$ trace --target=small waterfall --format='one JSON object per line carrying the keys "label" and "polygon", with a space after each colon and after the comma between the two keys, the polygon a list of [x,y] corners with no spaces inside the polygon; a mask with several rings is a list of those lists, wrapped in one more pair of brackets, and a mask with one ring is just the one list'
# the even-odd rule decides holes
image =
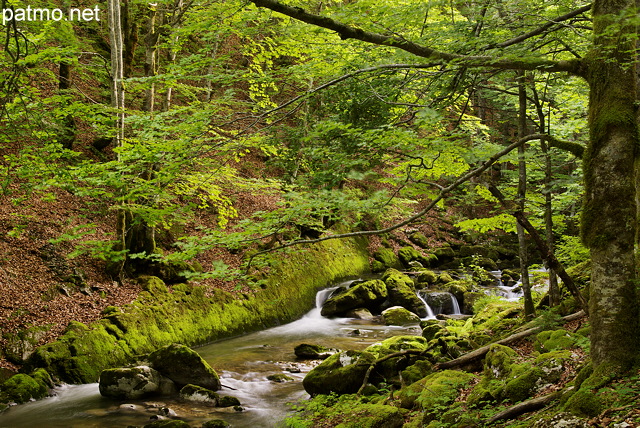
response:
{"label": "small waterfall", "polygon": [[451,298],[452,310],[453,310],[452,315],[461,315],[462,313],[460,309],[459,304],[456,297],[452,294],[450,294]]}
{"label": "small waterfall", "polygon": [[432,309],[428,304],[426,301],[419,292],[415,294],[417,295],[417,296],[421,301],[424,305],[427,312],[427,316],[424,318],[422,319],[434,319],[435,317],[435,315]]}

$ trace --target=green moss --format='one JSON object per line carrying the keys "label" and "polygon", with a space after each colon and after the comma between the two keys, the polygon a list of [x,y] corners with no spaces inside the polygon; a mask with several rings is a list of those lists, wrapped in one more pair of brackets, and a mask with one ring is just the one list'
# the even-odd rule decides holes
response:
{"label": "green moss", "polygon": [[420,380],[431,373],[432,365],[430,362],[423,360],[419,360],[414,363],[401,372],[402,378],[406,384],[410,384]]}
{"label": "green moss", "polygon": [[388,268],[399,268],[402,266],[398,257],[391,248],[382,247],[375,251],[373,255],[374,259],[381,263],[382,267],[381,271]]}
{"label": "green moss", "polygon": [[408,266],[411,261],[418,260],[421,256],[420,252],[414,248],[410,246],[399,248],[398,253],[398,257],[403,264],[403,265]]}
{"label": "green moss", "polygon": [[349,394],[356,393],[362,384],[365,375],[369,367],[376,359],[376,355],[365,351],[345,351],[333,355],[314,368],[307,374],[303,380],[303,386],[309,395],[328,394],[332,393],[343,394]]}
{"label": "green moss", "polygon": [[430,270],[422,270],[418,276],[417,279],[418,284],[423,285],[431,285],[435,284],[438,278],[438,275],[434,272]]}
{"label": "green moss", "polygon": [[542,353],[558,350],[575,348],[579,343],[583,341],[583,336],[569,332],[563,329],[559,329],[557,330],[550,330],[541,332],[536,336],[536,340],[534,344],[535,349]]}
{"label": "green moss", "polygon": [[445,371],[434,373],[404,388],[399,394],[400,404],[402,408],[411,408],[415,407],[424,410],[424,414],[423,423],[427,424],[436,418],[439,412],[452,403],[458,396],[461,389],[469,385],[476,377],[472,374],[464,372],[451,370],[445,370]]}
{"label": "green moss", "polygon": [[21,404],[29,401],[32,399],[39,399],[47,396],[49,389],[48,385],[41,380],[41,375],[37,375],[37,380],[26,374],[16,374],[10,378],[1,386],[0,393],[0,401],[12,401]]}
{"label": "green moss", "polygon": [[380,404],[360,404],[354,407],[351,412],[345,414],[345,419],[339,424],[335,428],[387,428],[402,427],[404,419],[400,409],[392,406]]}
{"label": "green moss", "polygon": [[312,308],[317,290],[346,276],[360,274],[368,270],[368,258],[364,241],[328,240],[282,258],[282,262],[274,263],[262,289],[247,299],[236,299],[228,293],[218,290],[208,297],[203,287],[176,283],[171,293],[165,292],[161,284],[153,279],[149,288],[153,293],[144,290],[136,301],[117,310],[112,308],[104,314],[105,318],[88,326],[75,322],[70,323],[62,337],[52,343],[39,347],[26,363],[29,370],[41,367],[62,380],[71,383],[94,383],[103,369],[126,364],[140,355],[147,354],[170,343],[180,343],[193,346],[291,321]]}

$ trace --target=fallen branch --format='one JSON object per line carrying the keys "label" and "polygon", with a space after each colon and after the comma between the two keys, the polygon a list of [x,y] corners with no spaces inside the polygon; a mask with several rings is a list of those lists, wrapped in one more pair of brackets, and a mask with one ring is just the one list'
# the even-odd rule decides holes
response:
{"label": "fallen branch", "polygon": [[[441,370],[461,366],[475,361],[483,357],[490,349],[491,345],[496,344],[504,345],[515,342],[521,339],[542,331],[544,327],[534,327],[512,335],[482,347],[449,361],[437,364],[434,366],[434,370]],[[586,312],[582,311],[563,317],[563,321],[568,322],[578,319],[584,316]]]}
{"label": "fallen branch", "polygon": [[523,414],[541,409],[547,405],[552,401],[558,398],[562,395],[562,391],[557,391],[547,395],[524,401],[506,409],[503,411],[493,416],[488,422],[490,424],[500,420],[506,420],[513,419]]}
{"label": "fallen branch", "polygon": [[391,354],[385,356],[371,363],[366,373],[362,384],[357,393],[357,395],[361,395],[361,394],[368,382],[371,373],[376,366],[381,363],[390,359],[402,356],[409,355],[416,355],[420,356],[425,354],[428,350],[409,349],[401,351]]}

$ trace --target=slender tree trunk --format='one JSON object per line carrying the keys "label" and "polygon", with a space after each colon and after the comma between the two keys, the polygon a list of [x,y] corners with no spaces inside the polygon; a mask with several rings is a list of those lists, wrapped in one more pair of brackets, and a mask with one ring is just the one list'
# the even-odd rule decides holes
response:
{"label": "slender tree trunk", "polygon": [[[524,303],[525,317],[530,318],[535,316],[535,309],[532,298],[528,267],[528,254],[525,230],[521,224],[517,222],[517,233],[518,237],[522,287],[524,295]],[[526,189],[526,169],[525,144],[518,147],[518,163],[519,177],[517,193],[518,209],[523,212],[525,211]],[[518,72],[519,109],[518,116],[518,138],[523,138],[527,133],[527,124],[526,107],[527,101],[524,78],[524,72]]]}
{"label": "slender tree trunk", "polygon": [[[541,140],[541,148],[543,153],[545,166],[544,187],[544,194],[545,198],[544,209],[544,217],[546,242],[550,252],[555,252],[555,242],[553,228],[553,215],[552,196],[553,192],[551,184],[553,178],[551,156],[549,152],[549,143],[545,140]],[[545,262],[549,278],[548,294],[549,298],[549,306],[552,307],[559,305],[561,297],[556,270]],[[545,116],[543,109],[543,105],[540,99],[535,84],[533,80],[531,87],[538,118],[538,124],[539,132],[543,133],[547,132]]]}
{"label": "slender tree trunk", "polygon": [[636,30],[633,26],[626,27],[615,19],[622,13],[633,13],[634,0],[597,0],[593,6],[595,42],[588,60],[586,77],[590,85],[589,123],[590,127],[590,141],[584,157],[585,185],[585,202],[582,221],[582,235],[584,242],[591,250],[592,276],[589,302],[591,318],[591,353],[594,364],[602,370],[625,370],[637,361],[640,342],[640,330],[638,326],[638,297],[634,251],[637,223],[636,193],[634,172],[637,161],[638,141],[638,117],[635,105],[638,80],[636,73],[637,54],[634,50]]}

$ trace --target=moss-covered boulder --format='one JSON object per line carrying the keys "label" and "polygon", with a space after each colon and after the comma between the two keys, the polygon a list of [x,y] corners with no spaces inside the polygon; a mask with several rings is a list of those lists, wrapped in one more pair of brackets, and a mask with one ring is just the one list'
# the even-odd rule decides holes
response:
{"label": "moss-covered boulder", "polygon": [[328,299],[323,306],[321,312],[322,316],[335,316],[342,315],[350,310],[358,308],[365,308],[376,311],[381,303],[388,297],[387,286],[380,280],[370,280],[353,286],[345,291]]}
{"label": "moss-covered boulder", "polygon": [[438,279],[438,275],[434,272],[430,270],[425,269],[420,272],[416,278],[416,280],[417,284],[423,287],[428,286],[434,285]]}
{"label": "moss-covered boulder", "polygon": [[303,381],[303,388],[312,396],[320,394],[329,394],[333,393],[342,394],[356,393],[362,384],[365,375],[370,365],[376,360],[376,356],[370,352],[349,350],[333,355],[311,370],[305,377]]}
{"label": "moss-covered boulder", "polygon": [[3,336],[5,342],[3,351],[6,359],[15,364],[23,364],[31,355],[35,350],[39,341],[46,336],[47,332],[50,330],[50,326],[33,326],[22,330],[17,333],[5,333]]}
{"label": "moss-covered boulder", "polygon": [[338,350],[324,347],[320,345],[314,344],[308,344],[305,343],[298,345],[294,348],[294,352],[297,358],[304,359],[318,359],[323,360],[338,352]]}
{"label": "moss-covered boulder", "polygon": [[294,381],[294,378],[283,373],[276,373],[278,374],[267,375],[267,380],[277,383],[282,383],[287,382]]}
{"label": "moss-covered boulder", "polygon": [[462,312],[465,314],[474,314],[474,306],[478,300],[486,296],[486,294],[479,292],[470,291],[463,293],[462,302],[463,302],[462,307]]}
{"label": "moss-covered boulder", "polygon": [[241,403],[239,399],[235,397],[227,395],[223,396],[220,396],[220,398],[218,404],[219,407],[238,407],[242,404]]}
{"label": "moss-covered boulder", "polygon": [[45,370],[40,369],[31,375],[25,374],[16,374],[10,378],[0,386],[0,402],[14,402],[20,404],[33,400],[41,399],[47,396],[52,385],[51,379]]}
{"label": "moss-covered boulder", "polygon": [[454,259],[456,255],[453,249],[449,246],[444,246],[435,249],[434,254],[437,258],[439,263],[442,264],[449,262],[450,262]]}
{"label": "moss-covered boulder", "polygon": [[404,418],[401,409],[390,405],[367,403],[363,403],[354,406],[349,412],[342,415],[340,424],[336,427],[345,428],[401,428],[404,422]]}
{"label": "moss-covered boulder", "polygon": [[438,333],[443,334],[447,332],[445,326],[447,322],[435,319],[432,319],[421,322],[422,331],[422,335],[428,342],[435,338]]}
{"label": "moss-covered boulder", "polygon": [[413,324],[418,324],[420,321],[420,317],[401,306],[394,306],[383,311],[382,315],[385,325],[394,325],[401,326]]}
{"label": "moss-covered boulder", "polygon": [[382,278],[386,285],[388,292],[388,299],[385,303],[386,307],[397,306],[401,306],[421,317],[427,317],[427,311],[423,303],[416,294],[415,287],[413,280],[406,275],[394,269],[388,269],[384,274]]}
{"label": "moss-covered boulder", "polygon": [[144,425],[143,428],[190,428],[190,426],[187,422],[180,420],[158,420]]}
{"label": "moss-covered boulder", "polygon": [[564,329],[558,329],[556,330],[549,330],[541,332],[536,336],[536,340],[534,344],[535,349],[539,352],[544,353],[557,350],[570,349],[578,346],[579,343],[584,343],[585,341],[584,336],[570,332]]}
{"label": "moss-covered boulder", "polygon": [[100,375],[99,386],[100,395],[110,398],[117,399],[139,399],[157,394],[160,389],[162,380],[162,375],[157,371],[147,366],[138,366],[129,368],[117,368],[104,370]]}
{"label": "moss-covered boulder", "polygon": [[372,266],[372,270],[375,272],[382,272],[389,268],[401,268],[402,264],[397,256],[391,248],[382,247],[374,252],[373,257],[378,263]]}
{"label": "moss-covered boulder", "polygon": [[467,400],[471,405],[501,400],[503,396],[504,387],[511,373],[512,366],[516,363],[518,356],[516,352],[510,348],[503,345],[496,344],[492,344],[485,357],[484,364],[483,375],[481,380],[474,388]]}
{"label": "moss-covered boulder", "polygon": [[148,360],[153,368],[159,372],[164,376],[170,379],[179,387],[191,384],[196,385],[216,391],[221,388],[220,380],[217,374],[206,361],[205,361],[194,351],[188,347],[180,344],[172,344],[159,349],[148,356]]}
{"label": "moss-covered boulder", "polygon": [[424,416],[423,423],[428,423],[436,418],[442,409],[454,402],[463,388],[467,387],[470,383],[476,379],[475,375],[461,371],[449,370],[433,373],[414,383],[401,390],[399,397],[401,407],[408,409],[416,408],[424,411]]}
{"label": "moss-covered boulder", "polygon": [[179,392],[180,398],[184,400],[209,404],[213,406],[217,405],[219,401],[219,395],[215,392],[197,385],[188,384],[183,387]]}
{"label": "moss-covered boulder", "polygon": [[402,263],[406,267],[410,267],[411,262],[420,260],[421,256],[420,252],[413,247],[409,246],[399,248],[398,253],[398,257]]}
{"label": "moss-covered boulder", "polygon": [[421,232],[417,231],[412,233],[408,237],[410,241],[421,248],[425,249],[429,247],[429,241],[427,237]]}

